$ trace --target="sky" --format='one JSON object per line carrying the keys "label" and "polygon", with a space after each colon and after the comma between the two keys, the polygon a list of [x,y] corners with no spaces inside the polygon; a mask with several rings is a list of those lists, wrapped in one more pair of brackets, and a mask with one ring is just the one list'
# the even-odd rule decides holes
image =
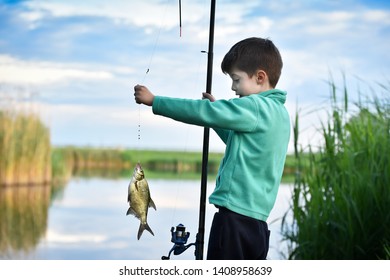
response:
{"label": "sky", "polygon": [[[202,150],[203,128],[184,124],[153,114],[150,107],[136,104],[133,96],[135,84],[144,84],[156,95],[196,99],[200,99],[206,83],[207,54],[201,52],[208,49],[210,0],[182,0],[182,34],[180,38],[178,0],[126,0],[41,0],[9,1],[0,0],[0,106],[37,112],[51,131],[51,143],[56,146],[70,145],[100,147],[150,149]],[[235,98],[230,79],[220,71],[220,61],[233,44],[248,37],[262,37],[271,39],[280,50],[284,64],[277,88],[288,91],[286,106],[293,120],[296,111],[300,112],[300,137],[302,145],[314,144],[319,140],[317,131],[321,121],[328,116],[325,109],[329,99],[329,81],[331,77],[339,87],[343,87],[343,75],[352,98],[359,92],[369,93],[378,84],[390,84],[390,1],[343,0],[245,1],[217,0],[215,29],[212,94],[218,99]],[[210,151],[224,151],[224,145],[212,131],[210,137]],[[293,147],[291,139],[288,151]]]}

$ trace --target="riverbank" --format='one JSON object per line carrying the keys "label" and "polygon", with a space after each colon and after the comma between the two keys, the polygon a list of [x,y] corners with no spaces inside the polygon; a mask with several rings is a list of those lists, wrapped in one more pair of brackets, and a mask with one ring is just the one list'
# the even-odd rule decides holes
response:
{"label": "riverbank", "polygon": [[[148,177],[157,177],[186,179],[187,178],[192,179],[201,172],[202,156],[201,152],[166,151],[154,150],[138,150],[109,148],[75,147],[53,147],[52,152],[53,179],[57,181],[67,181],[71,176],[94,177],[130,177],[137,162],[140,162],[144,169],[147,170]],[[219,153],[210,153],[208,165],[210,175],[216,174],[219,164],[223,154]]]}
{"label": "riverbank", "polygon": [[[72,176],[93,177],[107,177],[111,178],[130,177],[136,163],[140,162],[149,177],[172,179],[199,179],[202,168],[202,152],[184,151],[147,150],[73,146],[59,147],[52,147],[50,143],[50,130],[42,122],[37,113],[29,112],[18,112],[10,110],[0,110],[0,186],[21,185],[34,185],[66,183]],[[216,176],[223,153],[210,152],[208,159],[208,174],[211,180]],[[294,181],[295,159],[292,155],[288,155],[283,176],[283,182],[290,182]]]}
{"label": "riverbank", "polygon": [[[53,177],[55,180],[64,181],[68,180],[72,175],[84,177],[130,177],[137,162],[141,163],[149,178],[184,179],[194,179],[199,178],[202,166],[202,152],[176,151],[148,150],[116,149],[112,148],[72,147],[54,147],[52,150],[52,163]],[[216,176],[223,153],[210,152],[208,160],[208,175],[212,178]],[[292,155],[288,155],[286,161],[283,179],[284,183],[293,181],[295,167],[294,166],[295,159]]]}

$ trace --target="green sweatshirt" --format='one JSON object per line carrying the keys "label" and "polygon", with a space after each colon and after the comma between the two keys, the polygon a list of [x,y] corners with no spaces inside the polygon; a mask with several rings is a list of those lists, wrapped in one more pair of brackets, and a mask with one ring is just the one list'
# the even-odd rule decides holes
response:
{"label": "green sweatshirt", "polygon": [[257,219],[266,221],[275,202],[284,166],[290,134],[290,124],[289,115],[284,106],[286,98],[286,92],[274,89],[262,93],[229,100],[219,100],[212,102],[206,99],[196,100],[173,98],[156,96],[153,103],[153,113],[167,117],[186,123],[213,128],[226,145],[225,155],[220,165],[217,177],[215,189],[209,198],[209,202],[217,206],[225,207],[237,213]]}

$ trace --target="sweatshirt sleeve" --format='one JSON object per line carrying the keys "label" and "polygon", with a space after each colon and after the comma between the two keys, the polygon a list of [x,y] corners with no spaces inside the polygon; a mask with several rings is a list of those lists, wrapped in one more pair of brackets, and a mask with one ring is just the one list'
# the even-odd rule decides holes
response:
{"label": "sweatshirt sleeve", "polygon": [[174,98],[158,96],[155,96],[152,109],[154,114],[164,116],[185,123],[218,129],[232,130],[245,132],[252,131],[256,128],[258,121],[258,111],[255,103],[249,98],[237,98],[229,100],[219,100],[212,102],[206,99],[198,100]]}
{"label": "sweatshirt sleeve", "polygon": [[226,144],[230,133],[230,130],[227,130],[218,128],[214,128],[214,130],[223,142]]}

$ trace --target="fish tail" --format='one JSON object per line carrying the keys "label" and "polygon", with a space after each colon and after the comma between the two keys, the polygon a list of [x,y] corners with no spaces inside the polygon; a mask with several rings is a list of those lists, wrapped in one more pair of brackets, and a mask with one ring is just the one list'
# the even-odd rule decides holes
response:
{"label": "fish tail", "polygon": [[139,240],[142,234],[145,229],[148,231],[154,236],[154,233],[153,232],[147,223],[143,224],[141,222],[139,229],[138,234],[137,238],[138,236],[138,240]]}

